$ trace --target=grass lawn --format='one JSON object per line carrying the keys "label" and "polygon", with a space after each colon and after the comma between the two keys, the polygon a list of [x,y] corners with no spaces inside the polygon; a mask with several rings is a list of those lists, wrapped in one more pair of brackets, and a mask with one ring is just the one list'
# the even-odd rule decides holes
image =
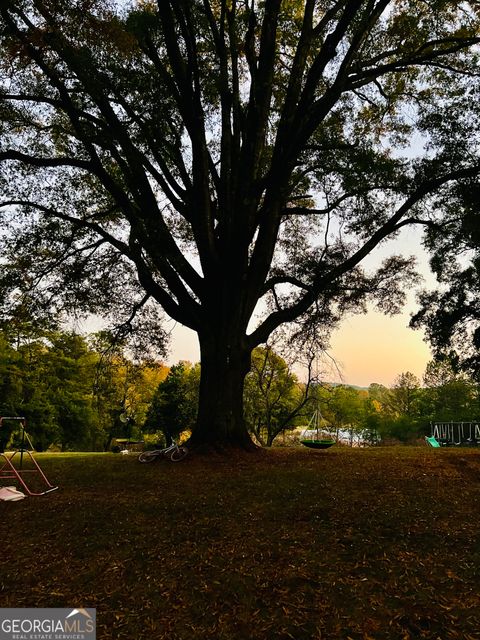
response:
{"label": "grass lawn", "polygon": [[329,450],[279,449],[232,459],[192,457],[177,465],[166,461],[142,466],[132,457],[109,454],[37,456],[51,481],[60,484],[59,492],[11,503],[0,501],[0,607],[97,607],[97,637],[101,640],[235,640],[398,639],[418,638],[480,640],[480,451],[464,449],[392,448],[359,450],[335,447]]}

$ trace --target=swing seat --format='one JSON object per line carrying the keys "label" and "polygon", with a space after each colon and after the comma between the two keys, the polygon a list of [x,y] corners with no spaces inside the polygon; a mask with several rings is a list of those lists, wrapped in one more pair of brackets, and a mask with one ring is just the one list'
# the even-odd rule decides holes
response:
{"label": "swing seat", "polygon": [[301,444],[309,448],[318,449],[327,449],[335,444],[335,440],[300,440]]}

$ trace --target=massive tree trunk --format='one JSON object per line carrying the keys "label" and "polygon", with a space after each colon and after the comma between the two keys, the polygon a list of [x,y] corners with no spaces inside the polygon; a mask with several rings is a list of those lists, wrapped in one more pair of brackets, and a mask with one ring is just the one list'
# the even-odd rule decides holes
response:
{"label": "massive tree trunk", "polygon": [[227,446],[240,447],[247,450],[256,449],[247,430],[243,415],[243,395],[245,378],[250,368],[251,351],[244,338],[228,340],[224,334],[216,335],[210,331],[208,336],[200,335],[201,367],[200,389],[197,422],[189,443],[194,447],[205,445],[221,450]]}
{"label": "massive tree trunk", "polygon": [[[388,312],[396,310],[402,278],[413,283],[410,260],[394,256],[370,276],[358,267],[380,243],[408,224],[421,224],[431,231],[452,223],[449,201],[458,204],[460,223],[471,208],[470,183],[479,179],[480,157],[468,127],[458,126],[448,136],[446,122],[457,122],[459,109],[465,111],[464,122],[477,120],[476,102],[466,97],[458,106],[468,75],[476,76],[479,20],[460,3],[441,2],[433,25],[429,3],[353,0],[349,2],[243,2],[232,0],[139,2],[123,17],[104,11],[104,2],[76,3],[65,13],[51,0],[0,1],[0,111],[6,134],[0,149],[1,222],[2,259],[8,267],[3,298],[16,309],[19,288],[29,305],[32,291],[19,283],[37,283],[40,295],[31,308],[44,318],[44,308],[57,308],[55,296],[86,311],[112,313],[116,299],[122,330],[136,327],[135,317],[143,312],[150,325],[150,304],[154,299],[171,318],[199,333],[202,365],[198,420],[191,443],[251,447],[242,413],[244,381],[253,347],[265,343],[277,327],[308,316],[309,325],[335,326],[336,319],[371,296]],[[413,96],[419,101],[417,125],[432,145],[432,155],[405,158],[393,153],[398,135],[406,135],[402,112]],[[249,321],[260,299],[267,304],[268,314],[247,339]],[[401,27],[416,18],[419,26],[406,35]],[[133,268],[139,281],[126,290]],[[23,226],[21,214],[35,217]],[[387,105],[390,113],[387,123],[382,115]],[[36,246],[39,260],[29,259]]]}

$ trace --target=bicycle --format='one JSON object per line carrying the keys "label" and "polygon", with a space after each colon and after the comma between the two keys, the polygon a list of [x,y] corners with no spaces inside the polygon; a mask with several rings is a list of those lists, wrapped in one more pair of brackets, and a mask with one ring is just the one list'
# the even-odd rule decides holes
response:
{"label": "bicycle", "polygon": [[172,442],[172,444],[164,449],[158,449],[142,452],[138,457],[138,461],[141,463],[150,463],[162,457],[167,457],[173,462],[178,462],[184,459],[188,455],[188,451],[187,447],[179,445],[175,442]]}

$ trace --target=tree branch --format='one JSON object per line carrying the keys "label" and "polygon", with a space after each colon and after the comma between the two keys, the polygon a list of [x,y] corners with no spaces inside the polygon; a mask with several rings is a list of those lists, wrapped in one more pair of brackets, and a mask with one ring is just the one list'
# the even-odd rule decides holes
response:
{"label": "tree branch", "polygon": [[395,232],[399,228],[399,224],[408,211],[425,197],[445,184],[454,180],[476,176],[480,175],[480,164],[457,170],[427,181],[420,185],[407,199],[389,220],[373,233],[369,239],[356,251],[349,257],[326,273],[315,278],[311,286],[305,294],[291,306],[272,313],[264,321],[249,337],[249,343],[254,347],[266,341],[268,337],[279,325],[293,320],[306,311],[315,301],[323,290],[340,277],[353,269],[384,239]]}
{"label": "tree branch", "polygon": [[[464,39],[452,38],[441,40],[437,40],[426,43],[413,54],[399,59],[391,63],[368,69],[368,68],[360,72],[356,72],[349,77],[349,81],[347,89],[355,89],[369,83],[377,78],[392,72],[401,71],[409,67],[418,66],[434,66],[438,58],[470,48],[480,43],[480,38],[466,38]],[[429,52],[422,55],[417,54],[430,46],[445,44],[450,42],[455,44],[447,48]],[[364,67],[370,64],[367,60],[362,66]]]}
{"label": "tree branch", "polygon": [[[203,284],[202,279],[180,251],[167,226],[158,208],[156,199],[143,169],[144,157],[134,145],[128,133],[104,94],[102,82],[92,71],[90,67],[86,69],[82,59],[63,38],[59,29],[49,41],[52,49],[90,90],[86,92],[105,119],[107,127],[116,133],[118,143],[122,146],[128,162],[126,163],[120,156],[114,144],[110,149],[135,197],[140,200],[138,209],[131,203],[129,197],[104,167],[93,143],[85,137],[79,117],[67,87],[56,71],[45,61],[40,49],[35,48],[10,17],[7,11],[2,10],[2,14],[12,30],[22,42],[32,58],[38,65],[54,88],[58,91],[65,110],[75,130],[91,159],[90,171],[94,174],[118,203],[135,232],[162,262],[167,258],[195,293],[200,294]],[[36,29],[20,9],[15,8],[16,13],[32,30]],[[146,233],[142,211],[147,215],[149,223],[153,227]],[[44,17],[50,21],[52,29],[56,26],[48,12]],[[153,229],[157,236],[153,242],[152,233]],[[158,250],[158,240],[160,240],[160,257]]]}
{"label": "tree branch", "polygon": [[292,276],[282,275],[277,275],[270,278],[265,282],[264,289],[261,295],[265,295],[268,291],[272,290],[273,292],[275,286],[281,284],[290,284],[294,286],[304,290],[309,291],[311,287],[307,284],[303,282],[299,279]]}
{"label": "tree branch", "polygon": [[199,313],[200,307],[189,295],[182,284],[181,292],[177,286],[180,282],[176,273],[174,286],[183,303],[183,308],[173,299],[169,293],[154,280],[150,270],[145,263],[140,252],[135,250],[132,246],[116,238],[96,223],[82,219],[79,219],[49,207],[27,200],[9,200],[0,203],[0,208],[11,206],[19,206],[35,208],[43,213],[65,221],[77,228],[83,229],[87,228],[94,232],[115,248],[135,265],[140,280],[143,286],[149,285],[146,289],[162,306],[171,317],[195,330],[198,326],[198,318],[194,320]]}
{"label": "tree branch", "polygon": [[88,171],[92,171],[93,167],[92,162],[83,160],[66,157],[47,158],[45,157],[42,158],[33,156],[10,149],[6,151],[0,152],[0,162],[6,160],[12,160],[17,161],[34,166],[43,167],[57,167],[68,166],[82,169]]}

